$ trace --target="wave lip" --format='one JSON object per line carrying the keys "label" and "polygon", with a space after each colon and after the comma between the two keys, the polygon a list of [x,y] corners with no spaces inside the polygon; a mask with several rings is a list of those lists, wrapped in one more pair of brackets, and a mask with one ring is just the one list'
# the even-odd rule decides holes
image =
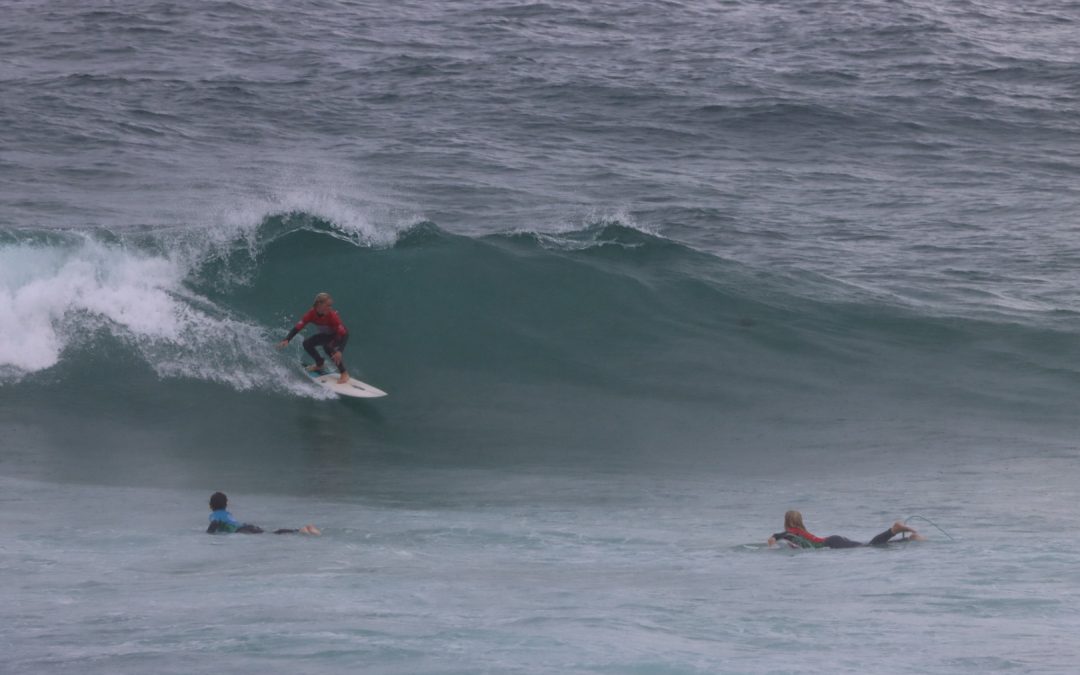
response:
{"label": "wave lip", "polygon": [[190,272],[182,257],[140,248],[106,233],[30,236],[0,246],[0,382],[19,380],[57,365],[68,351],[90,350],[102,333],[127,345],[161,377],[190,377],[224,382],[237,389],[264,387],[289,389],[309,394],[304,388],[274,384],[290,381],[288,370],[269,350],[269,337],[263,328],[193,292],[184,284]]}
{"label": "wave lip", "polygon": [[141,255],[108,246],[85,235],[71,235],[62,245],[47,247],[28,242],[0,247],[0,324],[5,328],[0,334],[0,368],[23,373],[35,372],[56,365],[65,346],[90,330],[92,323],[106,321],[131,334],[154,340],[174,338],[181,331],[182,317],[169,292],[179,286],[185,273],[166,258]]}

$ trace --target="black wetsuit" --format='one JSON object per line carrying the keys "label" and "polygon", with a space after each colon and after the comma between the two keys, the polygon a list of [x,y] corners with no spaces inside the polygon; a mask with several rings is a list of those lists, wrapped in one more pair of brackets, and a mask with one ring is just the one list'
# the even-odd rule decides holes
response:
{"label": "black wetsuit", "polygon": [[825,538],[819,542],[815,542],[787,531],[771,535],[778,541],[783,540],[793,543],[802,548],[833,548],[837,549],[867,546],[879,546],[887,544],[897,533],[893,533],[891,527],[885,531],[877,535],[867,544],[848,539],[839,535],[833,535]]}
{"label": "black wetsuit", "polygon": [[[238,527],[233,528],[219,521],[210,522],[206,532],[210,534],[223,533],[239,533],[256,534],[265,532],[261,527],[250,524],[243,524]],[[299,533],[298,529],[281,528],[274,531],[275,534]]]}
{"label": "black wetsuit", "polygon": [[[321,370],[325,361],[319,354],[317,348],[321,346],[332,361],[334,353],[342,353],[348,341],[349,334],[336,311],[330,310],[320,314],[313,308],[305,313],[300,320],[289,332],[284,340],[289,341],[309,323],[315,325],[318,332],[304,340],[303,347],[308,354],[313,358],[317,367]],[[340,373],[346,374],[347,370],[343,359],[337,365]]]}
{"label": "black wetsuit", "polygon": [[[324,361],[317,351],[318,346],[322,346],[327,355],[332,358],[333,353],[338,352],[343,352],[348,340],[348,335],[339,337],[333,334],[325,333],[317,333],[303,340],[302,346],[305,350],[315,361],[317,366],[321,369],[324,365]],[[343,359],[338,367],[340,373],[348,372]]]}

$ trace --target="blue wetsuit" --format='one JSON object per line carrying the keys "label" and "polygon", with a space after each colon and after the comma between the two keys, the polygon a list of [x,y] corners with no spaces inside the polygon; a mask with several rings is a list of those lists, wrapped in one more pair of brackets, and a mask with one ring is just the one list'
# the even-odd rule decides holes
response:
{"label": "blue wetsuit", "polygon": [[248,524],[242,524],[234,519],[230,513],[224,509],[212,511],[209,517],[210,523],[206,533],[232,533],[236,532],[249,533],[260,533],[264,531],[256,526]]}
{"label": "blue wetsuit", "polygon": [[[264,533],[263,529],[255,525],[249,524],[242,524],[235,520],[227,510],[221,509],[212,512],[209,517],[210,523],[207,529],[207,533]],[[295,533],[299,530],[293,529],[279,529],[274,531],[275,534]]]}

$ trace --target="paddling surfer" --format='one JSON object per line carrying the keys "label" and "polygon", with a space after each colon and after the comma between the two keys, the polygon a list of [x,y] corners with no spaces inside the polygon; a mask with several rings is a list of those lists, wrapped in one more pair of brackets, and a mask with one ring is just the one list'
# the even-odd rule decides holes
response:
{"label": "paddling surfer", "polygon": [[[239,533],[256,534],[265,532],[260,526],[245,523],[241,523],[235,519],[227,509],[228,505],[228,498],[223,492],[216,492],[210,497],[209,505],[211,513],[209,518],[210,522],[206,531],[210,534],[227,533]],[[274,534],[285,534],[296,533],[320,536],[321,532],[316,526],[309,524],[297,529],[285,528],[275,530]]]}
{"label": "paddling surfer", "polygon": [[917,531],[898,521],[893,524],[890,528],[877,535],[867,544],[851,540],[839,535],[834,535],[823,538],[810,533],[806,530],[800,511],[790,510],[785,513],[784,524],[784,531],[772,535],[768,541],[769,546],[775,546],[780,539],[800,548],[848,548],[866,546],[881,546],[897,535],[903,533],[910,533],[913,540],[920,540],[925,539]]}

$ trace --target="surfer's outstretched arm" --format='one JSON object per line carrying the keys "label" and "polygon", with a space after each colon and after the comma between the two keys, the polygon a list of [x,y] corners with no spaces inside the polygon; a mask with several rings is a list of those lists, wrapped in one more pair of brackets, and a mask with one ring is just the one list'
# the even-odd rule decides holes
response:
{"label": "surfer's outstretched arm", "polygon": [[925,537],[912,528],[897,520],[889,529],[874,537],[869,544],[872,546],[884,545],[891,539],[897,535],[903,533],[910,533],[912,539],[918,541],[924,540]]}
{"label": "surfer's outstretched arm", "polygon": [[310,322],[309,314],[313,313],[309,311],[297,322],[287,335],[285,339],[278,343],[278,348],[283,348],[287,346],[293,337]]}

